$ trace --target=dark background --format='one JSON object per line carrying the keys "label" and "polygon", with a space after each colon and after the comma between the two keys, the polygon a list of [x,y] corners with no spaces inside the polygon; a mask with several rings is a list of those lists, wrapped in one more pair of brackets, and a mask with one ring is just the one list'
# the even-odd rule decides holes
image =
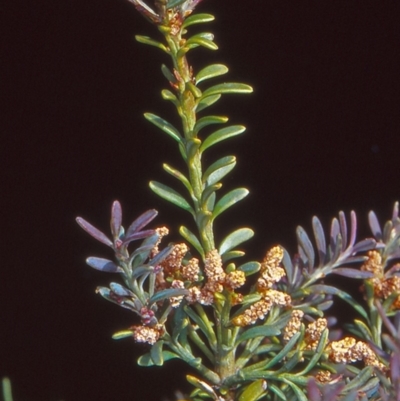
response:
{"label": "dark background", "polygon": [[[151,179],[170,182],[161,168],[162,161],[177,165],[177,150],[171,140],[142,119],[143,112],[152,111],[174,121],[172,107],[161,100],[159,92],[166,85],[158,67],[168,61],[160,51],[134,42],[133,34],[158,35],[126,0],[37,0],[25,2],[15,0],[2,7],[1,36],[1,156],[0,160],[2,241],[0,277],[0,376],[9,375],[14,385],[15,401],[160,400],[172,397],[174,390],[185,387],[183,364],[170,362],[165,368],[136,368],[135,359],[147,349],[128,340],[113,342],[111,334],[132,324],[133,315],[93,294],[96,285],[107,285],[113,278],[90,269],[83,261],[90,255],[112,257],[110,251],[87,236],[73,220],[79,214],[107,232],[111,201],[119,199],[125,211],[125,224],[150,207],[161,211],[157,223],[170,225],[174,240],[179,225],[189,217],[152,195],[146,183]],[[358,212],[361,236],[368,235],[366,213],[374,208],[382,222],[389,218],[394,201],[400,200],[399,171],[400,96],[398,2],[374,1],[273,1],[205,0],[197,9],[216,14],[216,22],[203,27],[214,32],[221,51],[194,50],[190,55],[196,72],[208,62],[223,62],[231,68],[227,80],[249,83],[255,87],[254,95],[226,97],[213,111],[229,115],[232,123],[242,123],[249,127],[245,135],[217,146],[219,154],[237,154],[238,168],[227,179],[224,191],[234,186],[247,186],[252,196],[221,217],[216,231],[219,239],[227,229],[249,224],[258,234],[248,245],[248,258],[260,259],[267,248],[278,242],[295,253],[295,228],[298,223],[309,229],[312,215],[317,213],[326,225],[339,210]]]}

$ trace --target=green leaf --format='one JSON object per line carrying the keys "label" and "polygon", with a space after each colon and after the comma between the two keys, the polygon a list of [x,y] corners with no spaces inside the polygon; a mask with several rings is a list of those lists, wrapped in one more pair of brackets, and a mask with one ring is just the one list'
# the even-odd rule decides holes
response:
{"label": "green leaf", "polygon": [[228,117],[222,116],[207,116],[200,118],[196,123],[193,130],[193,135],[196,136],[200,130],[209,125],[214,124],[218,124],[225,123],[228,121]]}
{"label": "green leaf", "polygon": [[254,293],[255,294],[251,294],[244,296],[242,301],[241,304],[246,305],[254,303],[259,301],[262,297],[260,294]]}
{"label": "green leaf", "polygon": [[258,379],[253,382],[247,386],[239,398],[239,401],[256,401],[265,393],[267,388],[267,384],[266,380],[262,379]]}
{"label": "green leaf", "polygon": [[216,194],[214,191],[208,198],[205,206],[206,210],[210,211],[214,209],[215,205],[216,198]]}
{"label": "green leaf", "polygon": [[259,367],[259,368],[264,370],[269,369],[278,363],[282,361],[295,346],[298,341],[300,336],[300,332],[296,332],[288,342],[273,358],[268,361],[263,361],[264,365]]}
{"label": "green leaf", "polygon": [[214,219],[230,207],[234,205],[241,200],[246,197],[249,193],[248,189],[242,188],[238,188],[229,192],[220,199],[215,206],[212,217]]}
{"label": "green leaf", "polygon": [[183,28],[187,28],[188,26],[201,23],[205,23],[213,21],[215,18],[213,15],[204,13],[198,13],[200,14],[196,14],[192,15],[185,19],[184,23],[182,25]]}
{"label": "green leaf", "polygon": [[261,265],[260,263],[255,261],[251,261],[239,266],[238,269],[239,270],[244,272],[246,276],[248,276],[257,273],[260,269]]}
{"label": "green leaf", "polygon": [[190,183],[186,176],[179,171],[168,165],[169,164],[164,163],[163,165],[163,169],[168,173],[180,181],[181,181],[191,195],[193,192],[193,191]]}
{"label": "green leaf", "polygon": [[206,67],[199,71],[199,72],[196,76],[196,82],[198,85],[201,81],[220,76],[225,74],[230,70],[225,65],[219,64],[213,64]]}
{"label": "green leaf", "polygon": [[287,399],[285,395],[278,387],[273,384],[269,384],[268,386],[269,390],[270,390],[280,399],[284,401],[287,401]]}
{"label": "green leaf", "polygon": [[175,83],[177,81],[175,76],[174,75],[170,70],[165,64],[162,64],[161,69],[162,72],[165,78],[170,82]]}
{"label": "green leaf", "polygon": [[[137,361],[138,365],[147,367],[154,366],[154,363],[149,352],[147,354],[140,356]],[[180,357],[176,354],[170,351],[162,351],[162,357],[164,362],[165,362],[172,359],[180,359]]]}
{"label": "green leaf", "polygon": [[328,342],[329,329],[325,329],[322,333],[322,334],[315,352],[312,357],[307,364],[307,366],[300,372],[296,374],[299,376],[306,376],[306,375],[319,361],[323,353]]}
{"label": "green leaf", "polygon": [[178,142],[182,142],[182,137],[178,130],[171,124],[157,115],[150,113],[145,113],[144,116],[145,118],[159,128],[170,136],[175,140]]}
{"label": "green leaf", "polygon": [[289,385],[296,397],[296,401],[308,401],[308,400],[307,396],[304,393],[297,385],[290,381],[286,379],[282,380],[287,384]]}
{"label": "green leaf", "polygon": [[192,93],[194,97],[198,99],[199,98],[202,96],[202,91],[196,86],[191,82],[187,82],[186,85],[186,86]]}
{"label": "green leaf", "polygon": [[190,37],[185,44],[185,47],[193,48],[199,46],[201,46],[211,50],[218,50],[218,46],[211,40],[207,37],[211,37],[214,36],[207,33],[203,33]]}
{"label": "green leaf", "polygon": [[232,165],[235,166],[236,162],[236,157],[234,156],[226,156],[224,157],[219,159],[208,167],[204,173],[202,179],[203,183],[204,183],[216,180],[214,179],[210,179],[210,176],[214,174],[215,173],[217,177],[220,174],[217,171],[224,168]]}
{"label": "green leaf", "polygon": [[167,53],[168,53],[168,50],[165,45],[147,36],[137,35],[136,34],[135,38],[138,42],[152,46],[156,47]]}
{"label": "green leaf", "polygon": [[373,369],[371,366],[367,366],[369,367],[364,368],[359,374],[344,387],[343,392],[347,392],[354,389],[358,389],[362,386],[370,379],[372,375]]}
{"label": "green leaf", "polygon": [[216,102],[220,99],[221,95],[215,95],[213,96],[207,96],[205,99],[204,96],[201,98],[200,98],[197,104],[196,108],[196,112],[199,112],[210,106]]}
{"label": "green leaf", "polygon": [[243,332],[239,337],[236,342],[236,346],[242,342],[253,338],[260,337],[267,337],[276,336],[280,334],[281,330],[274,325],[262,325],[264,326],[253,327]]}
{"label": "green leaf", "polygon": [[189,160],[194,158],[198,151],[201,145],[201,141],[197,138],[192,138],[186,141],[186,153]]}
{"label": "green leaf", "polygon": [[211,386],[207,383],[193,376],[187,374],[186,378],[188,382],[199,389],[203,391],[210,397],[214,400],[216,400],[219,398]]}
{"label": "green leaf", "polygon": [[12,391],[11,382],[9,378],[7,377],[3,377],[2,380],[2,392],[4,400],[2,401],[13,401]]}
{"label": "green leaf", "polygon": [[112,339],[119,340],[119,339],[128,338],[128,337],[132,338],[133,335],[132,330],[123,330],[118,332],[117,332],[112,335]]}
{"label": "green leaf", "polygon": [[188,294],[188,291],[185,289],[174,288],[170,288],[168,289],[162,290],[157,292],[154,296],[152,296],[148,302],[150,306],[151,305],[157,302],[174,297],[184,296]]}
{"label": "green leaf", "polygon": [[252,87],[246,84],[238,83],[221,83],[223,84],[218,84],[211,87],[207,89],[203,92],[203,98],[210,96],[225,94],[243,94],[252,93],[253,91]]}
{"label": "green leaf", "polygon": [[141,366],[147,367],[155,365],[151,358],[150,353],[148,353],[139,357],[137,361],[138,365]]}
{"label": "green leaf", "polygon": [[250,239],[254,236],[254,231],[248,228],[241,228],[233,232],[223,239],[223,240],[220,245],[219,250],[219,254],[222,255],[229,251],[238,245]]}
{"label": "green leaf", "polygon": [[211,134],[205,139],[200,148],[200,151],[203,152],[208,148],[216,144],[217,143],[232,137],[240,134],[244,132],[246,128],[244,126],[240,125],[231,125],[233,126],[225,127],[223,128],[218,130]]}
{"label": "green leaf", "polygon": [[204,190],[202,194],[201,201],[201,205],[204,207],[207,203],[210,196],[222,187],[222,185],[221,183],[217,183],[217,184],[207,186]]}
{"label": "green leaf", "polygon": [[368,326],[363,322],[359,320],[355,319],[354,322],[354,323],[357,327],[362,335],[363,339],[373,343],[374,342],[372,333],[371,332]]}
{"label": "green leaf", "polygon": [[187,241],[195,248],[202,258],[203,259],[205,259],[205,253],[201,244],[197,237],[190,230],[184,226],[180,226],[179,232],[183,238]]}
{"label": "green leaf", "polygon": [[180,195],[176,191],[169,187],[165,185],[155,181],[151,181],[149,184],[150,188],[158,195],[162,198],[189,212],[193,214],[195,213],[189,203]]}
{"label": "green leaf", "polygon": [[223,256],[222,254],[222,259],[223,263],[225,263],[230,260],[233,259],[241,257],[245,255],[245,252],[237,250],[233,250],[235,251],[226,252]]}
{"label": "green leaf", "polygon": [[161,93],[163,99],[166,100],[171,101],[177,108],[179,105],[179,101],[177,98],[170,90],[164,89]]}
{"label": "green leaf", "polygon": [[162,366],[164,361],[163,358],[162,350],[164,342],[165,341],[159,340],[151,347],[150,354],[152,360],[156,366]]}
{"label": "green leaf", "polygon": [[210,166],[207,169],[203,175],[202,182],[211,185],[219,181],[231,171],[232,171],[236,164],[236,158],[233,156],[227,156],[218,160]]}
{"label": "green leaf", "polygon": [[185,330],[189,323],[189,319],[187,318],[183,308],[183,303],[181,303],[176,309],[174,314],[173,317],[173,328],[172,339],[174,343],[176,343],[179,337],[183,332]]}

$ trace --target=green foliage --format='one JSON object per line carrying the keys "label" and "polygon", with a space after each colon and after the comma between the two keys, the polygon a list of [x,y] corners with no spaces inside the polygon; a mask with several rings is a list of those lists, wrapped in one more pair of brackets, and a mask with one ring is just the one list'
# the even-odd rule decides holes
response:
{"label": "green foliage", "polygon": [[[201,47],[214,51],[218,49],[212,33],[206,31],[190,35],[191,26],[214,21],[213,15],[194,12],[199,0],[156,0],[154,9],[141,0],[131,0],[139,12],[158,28],[161,40],[139,35],[135,38],[141,43],[160,49],[170,57],[170,64],[160,66],[169,87],[161,92],[162,98],[173,104],[181,121],[178,128],[152,112],[145,113],[145,118],[175,142],[185,167],[179,169],[164,163],[163,170],[180,182],[176,189],[154,180],[149,187],[159,196],[190,214],[190,220],[178,229],[185,242],[160,248],[166,229],[142,230],[157,214],[151,210],[143,214],[125,230],[122,226],[122,212],[118,201],[112,205],[111,239],[80,217],[76,221],[93,237],[115,251],[115,261],[97,257],[88,258],[87,262],[92,268],[120,275],[125,285],[110,282],[109,287],[98,287],[97,292],[106,299],[135,313],[139,321],[134,325],[113,335],[114,340],[129,337],[149,345],[149,352],[138,359],[140,366],[160,366],[175,358],[185,361],[196,373],[186,377],[194,389],[187,397],[192,400],[238,401],[338,401],[395,400],[400,392],[400,270],[400,224],[398,202],[391,217],[382,230],[375,213],[368,214],[373,237],[358,241],[356,213],[351,212],[349,226],[343,212],[333,219],[327,236],[318,217],[312,218],[312,236],[302,226],[296,229],[298,248],[295,257],[279,245],[267,251],[263,261],[235,262],[246,254],[240,247],[255,235],[249,227],[234,229],[223,238],[214,238],[214,222],[223,223],[223,219],[217,218],[249,194],[245,187],[222,192],[223,180],[236,167],[236,157],[222,154],[205,166],[204,155],[210,156],[209,150],[243,133],[246,127],[235,123],[227,126],[228,117],[202,113],[228,94],[250,94],[253,88],[243,83],[219,82],[207,87],[207,81],[228,74],[228,68],[222,64],[206,65],[196,74],[189,58],[191,50]],[[359,317],[343,331],[334,329],[335,319],[326,312],[338,298],[350,305]],[[360,303],[343,290],[325,282],[329,275],[339,275],[354,281],[362,290],[366,302]],[[135,251],[127,248],[136,240],[142,241]]]}

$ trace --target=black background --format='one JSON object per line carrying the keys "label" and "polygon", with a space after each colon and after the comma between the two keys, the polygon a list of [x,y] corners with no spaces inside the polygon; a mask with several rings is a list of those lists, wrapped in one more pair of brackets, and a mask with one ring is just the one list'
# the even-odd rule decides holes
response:
{"label": "black background", "polygon": [[[168,224],[175,240],[178,226],[189,218],[153,195],[146,184],[151,178],[170,183],[160,164],[165,161],[179,167],[177,151],[172,141],[144,120],[142,114],[148,110],[174,121],[172,106],[162,101],[158,92],[166,85],[158,67],[169,60],[158,50],[134,42],[133,34],[158,35],[126,0],[37,0],[28,2],[14,1],[2,6],[1,59],[1,191],[2,241],[0,266],[0,375],[9,375],[14,385],[15,401],[160,400],[172,397],[175,389],[185,389],[183,364],[170,362],[165,368],[136,368],[135,359],[147,349],[128,340],[117,342],[109,338],[113,332],[131,325],[134,317],[127,311],[108,303],[93,293],[97,285],[107,285],[113,278],[90,269],[83,261],[89,255],[112,257],[109,251],[81,231],[73,219],[79,214],[107,232],[110,206],[114,199],[121,200],[126,224],[149,207],[161,211],[156,224]],[[339,210],[358,212],[361,236],[368,235],[366,213],[374,208],[382,221],[389,219],[394,201],[399,199],[399,109],[400,103],[398,3],[379,1],[334,1],[204,0],[197,9],[215,14],[217,20],[204,28],[213,32],[220,47],[218,53],[197,49],[190,54],[196,72],[207,63],[222,62],[231,68],[227,80],[249,83],[255,87],[254,95],[226,97],[213,111],[228,115],[232,122],[247,125],[247,133],[215,148],[219,155],[236,154],[239,166],[227,179],[223,191],[236,186],[247,186],[252,195],[221,217],[216,229],[219,240],[230,229],[249,224],[258,234],[247,246],[249,258],[260,259],[267,248],[278,242],[295,253],[295,228],[298,223],[309,229],[311,216],[316,213],[326,225]],[[218,155],[210,151],[210,162]]]}

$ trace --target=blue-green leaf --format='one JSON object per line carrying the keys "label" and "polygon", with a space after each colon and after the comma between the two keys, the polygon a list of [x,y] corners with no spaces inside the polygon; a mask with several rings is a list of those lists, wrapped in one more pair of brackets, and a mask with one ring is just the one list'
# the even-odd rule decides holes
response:
{"label": "blue-green leaf", "polygon": [[205,23],[213,21],[215,18],[213,15],[204,13],[198,13],[200,14],[195,14],[188,17],[187,17],[182,25],[183,28],[187,28],[188,26],[201,23]]}
{"label": "blue-green leaf", "polygon": [[200,98],[196,107],[196,112],[199,112],[210,106],[219,100],[221,96],[220,94],[216,94],[218,95],[209,96]]}
{"label": "blue-green leaf", "polygon": [[205,253],[201,244],[197,237],[190,230],[184,226],[180,226],[179,232],[183,238],[187,241],[198,251],[202,258],[203,260],[205,257]]}
{"label": "blue-green leaf", "polygon": [[[138,358],[137,362],[139,366],[144,366],[148,367],[150,366],[154,366],[154,363],[149,352],[148,354],[143,355]],[[170,351],[164,351],[166,350],[162,351],[162,357],[164,361],[165,362],[169,360],[177,358],[177,359],[181,358],[178,355]]]}
{"label": "blue-green leaf", "polygon": [[175,140],[180,143],[182,139],[182,137],[178,130],[171,124],[157,115],[150,113],[145,113],[144,116],[145,118],[159,128],[170,136]]}
{"label": "blue-green leaf", "polygon": [[157,253],[148,263],[149,265],[154,267],[158,265],[169,256],[169,255],[173,250],[173,245],[171,244],[169,245]]}
{"label": "blue-green leaf", "polygon": [[229,192],[220,199],[215,206],[212,217],[214,219],[230,207],[234,205],[241,200],[246,197],[249,193],[248,189],[242,188],[238,188]]}
{"label": "blue-green leaf", "polygon": [[298,226],[296,230],[297,237],[299,245],[300,251],[302,250],[304,253],[307,259],[307,263],[309,268],[309,272],[314,266],[315,257],[315,253],[313,247],[313,246],[305,230],[300,226]]}
{"label": "blue-green leaf", "polygon": [[193,130],[193,135],[196,136],[201,129],[209,125],[214,124],[218,124],[225,123],[228,121],[228,117],[222,116],[207,116],[200,118],[196,123]]}
{"label": "blue-green leaf", "polygon": [[238,245],[248,240],[254,236],[254,231],[248,228],[241,228],[233,232],[223,239],[223,240],[220,245],[219,250],[219,254],[222,255],[231,250]]}
{"label": "blue-green leaf", "polygon": [[273,384],[269,384],[268,388],[280,399],[283,401],[287,401],[287,399],[285,395],[278,387]]}
{"label": "blue-green leaf", "polygon": [[275,365],[280,362],[285,358],[287,358],[288,353],[294,348],[298,341],[301,334],[299,331],[292,336],[288,342],[273,358],[269,360],[265,360],[264,364],[263,366],[259,366],[259,368],[264,370],[269,369]]}
{"label": "blue-green leaf", "polygon": [[138,358],[137,362],[139,366],[149,367],[150,366],[154,366],[154,363],[151,358],[150,353],[146,353],[148,354],[143,355]]}
{"label": "blue-green leaf", "polygon": [[168,9],[179,6],[179,5],[183,4],[186,0],[168,0],[167,5],[166,3],[166,8]]}
{"label": "blue-green leaf", "polygon": [[272,324],[273,325],[266,325],[249,328],[240,335],[236,342],[236,344],[240,344],[242,342],[253,338],[260,337],[267,337],[276,336],[280,334],[281,332],[279,328]]}
{"label": "blue-green leaf", "polygon": [[358,375],[345,386],[343,390],[345,392],[347,392],[354,389],[358,389],[368,381],[372,376],[373,368],[372,366],[368,366],[363,369]]}
{"label": "blue-green leaf", "polygon": [[193,214],[194,213],[192,208],[190,205],[181,195],[171,188],[165,185],[155,181],[151,181],[149,184],[150,188],[158,195],[164,199],[189,212]]}
{"label": "blue-green leaf", "polygon": [[374,341],[373,336],[368,326],[363,322],[359,320],[355,319],[354,322],[354,323],[362,334],[363,339],[373,343]]}
{"label": "blue-green leaf", "polygon": [[197,84],[204,80],[205,80],[219,76],[226,74],[229,70],[225,65],[219,64],[214,64],[206,67],[199,71],[199,72],[196,76],[196,82]]}
{"label": "blue-green leaf", "polygon": [[91,267],[97,270],[103,271],[104,272],[115,273],[119,273],[124,272],[122,268],[116,265],[110,260],[102,258],[94,257],[89,257],[86,259],[86,263]]}
{"label": "blue-green leaf", "polygon": [[307,290],[311,293],[318,293],[335,295],[343,300],[353,307],[365,320],[369,321],[368,315],[364,308],[350,295],[344,291],[328,285],[319,284],[310,286]]}
{"label": "blue-green leaf", "polygon": [[260,269],[261,265],[260,263],[255,261],[251,261],[239,266],[238,269],[239,270],[244,272],[246,276],[251,275],[257,273]]}
{"label": "blue-green leaf", "polygon": [[315,216],[312,219],[312,223],[313,227],[314,235],[318,251],[319,261],[319,267],[322,267],[325,261],[326,255],[326,243],[324,231],[321,223],[319,219]]}
{"label": "blue-green leaf", "polygon": [[173,317],[173,329],[172,338],[173,342],[176,342],[181,334],[183,333],[183,330],[185,330],[189,323],[189,320],[185,313],[183,308],[183,304],[181,303],[176,309],[174,314]]}
{"label": "blue-green leaf", "polygon": [[296,397],[296,401],[308,401],[308,399],[307,397],[304,393],[297,385],[290,381],[286,379],[283,379],[283,381],[289,385]]}
{"label": "blue-green leaf", "polygon": [[162,72],[165,78],[170,82],[175,83],[177,81],[176,78],[169,68],[164,64],[162,64],[161,69]]}
{"label": "blue-green leaf", "polygon": [[150,354],[152,360],[156,366],[162,366],[164,361],[163,356],[162,350],[164,342],[165,341],[159,340],[151,347]]}
{"label": "blue-green leaf", "polygon": [[208,136],[204,141],[201,146],[200,148],[201,152],[203,152],[208,148],[223,140],[236,136],[244,132],[246,128],[244,126],[238,125],[232,125],[234,126],[225,127],[216,131]]}
{"label": "blue-green leaf", "polygon": [[138,42],[156,47],[167,53],[168,53],[168,50],[165,45],[147,36],[140,35],[136,35],[135,38]]}
{"label": "blue-green leaf", "polygon": [[188,294],[188,290],[184,289],[170,288],[164,290],[158,291],[155,295],[151,297],[149,301],[149,305],[151,305],[157,302],[174,297],[184,296]]}

